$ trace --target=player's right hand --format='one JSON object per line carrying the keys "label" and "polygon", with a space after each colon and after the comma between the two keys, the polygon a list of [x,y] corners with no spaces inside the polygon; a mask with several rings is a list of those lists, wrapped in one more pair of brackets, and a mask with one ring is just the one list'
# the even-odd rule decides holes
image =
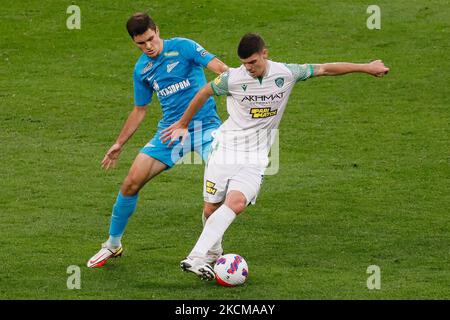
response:
{"label": "player's right hand", "polygon": [[116,163],[121,151],[122,146],[120,144],[116,143],[110,148],[104,157],[101,163],[103,170],[107,170],[111,167],[115,168]]}
{"label": "player's right hand", "polygon": [[389,68],[385,66],[383,61],[381,60],[377,60],[370,62],[368,65],[369,70],[367,71],[372,75],[378,77],[382,77],[387,74],[390,70]]}
{"label": "player's right hand", "polygon": [[168,147],[169,147],[174,143],[177,141],[180,141],[180,144],[183,145],[188,135],[188,128],[179,120],[171,125],[165,129],[161,130],[161,135],[160,139],[164,144],[168,141],[170,140]]}

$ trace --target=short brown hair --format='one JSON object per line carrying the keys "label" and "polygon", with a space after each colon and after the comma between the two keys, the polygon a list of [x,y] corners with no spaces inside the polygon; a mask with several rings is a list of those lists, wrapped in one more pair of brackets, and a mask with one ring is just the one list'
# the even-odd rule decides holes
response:
{"label": "short brown hair", "polygon": [[238,55],[241,59],[245,59],[249,57],[255,53],[261,52],[265,47],[265,43],[263,39],[259,34],[253,33],[247,33],[242,37],[238,46]]}
{"label": "short brown hair", "polygon": [[149,29],[156,31],[156,25],[152,18],[146,13],[142,12],[140,12],[133,14],[128,20],[126,26],[127,30],[129,34],[132,38],[135,36],[140,35],[144,33]]}

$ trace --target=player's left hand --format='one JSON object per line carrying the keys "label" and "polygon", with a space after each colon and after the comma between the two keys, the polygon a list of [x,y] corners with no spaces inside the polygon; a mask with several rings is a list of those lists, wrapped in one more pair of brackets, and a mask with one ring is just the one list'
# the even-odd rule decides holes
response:
{"label": "player's left hand", "polygon": [[174,142],[182,140],[180,141],[181,145],[184,145],[184,143],[188,135],[188,128],[180,123],[180,121],[177,121],[170,126],[165,129],[162,130],[160,139],[162,143],[166,143],[169,139],[170,141],[168,145],[170,147]]}
{"label": "player's left hand", "polygon": [[373,61],[368,64],[368,72],[372,75],[378,77],[382,77],[387,74],[390,70],[389,68],[385,66],[382,60],[377,60]]}

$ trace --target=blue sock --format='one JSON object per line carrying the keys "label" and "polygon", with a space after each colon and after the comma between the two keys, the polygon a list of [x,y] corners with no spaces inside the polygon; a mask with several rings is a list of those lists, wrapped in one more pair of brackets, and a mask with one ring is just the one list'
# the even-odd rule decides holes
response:
{"label": "blue sock", "polygon": [[113,206],[112,215],[109,233],[110,235],[110,239],[117,240],[118,237],[118,245],[120,245],[120,239],[123,234],[129,218],[134,212],[136,208],[138,198],[138,194],[131,196],[123,196],[121,192],[119,192],[116,201],[115,205]]}
{"label": "blue sock", "polygon": [[122,236],[115,237],[110,235],[106,243],[107,248],[117,248],[121,247],[121,240]]}

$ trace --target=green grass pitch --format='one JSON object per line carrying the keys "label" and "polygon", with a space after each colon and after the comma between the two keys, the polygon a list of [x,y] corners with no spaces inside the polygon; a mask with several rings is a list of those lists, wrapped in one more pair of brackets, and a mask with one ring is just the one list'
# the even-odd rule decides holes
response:
{"label": "green grass pitch", "polygon": [[[381,30],[369,30],[366,26],[368,1],[234,1],[13,1],[0,10],[0,299],[450,299],[450,130],[449,69],[450,9],[447,1],[376,1],[381,10]],[[102,172],[100,162],[120,130],[133,105],[131,72],[140,52],[133,45],[123,25],[133,12],[147,10],[160,26],[163,39],[181,35],[195,40],[232,67],[240,64],[235,52],[240,36],[251,31],[260,33],[268,44],[271,59],[282,62],[317,63],[341,61],[364,62],[381,57],[392,71],[383,79],[360,75],[312,79],[295,87],[280,128],[280,173],[266,177],[257,202],[235,221],[224,238],[225,251],[243,254],[249,265],[249,279],[242,287],[228,289],[181,272],[177,264],[191,249],[201,231],[203,165],[181,165],[151,181],[141,192],[137,211],[131,219],[124,237],[124,256],[95,271],[84,266],[107,236],[111,210],[120,185],[139,149],[152,137],[161,113],[156,97],[142,126],[125,147],[116,170]],[[66,29],[67,7],[73,3],[81,7],[81,30]],[[381,272],[381,290],[369,290],[366,285],[369,265],[379,265]],[[68,290],[66,283],[70,264],[81,267],[81,289]],[[221,117],[226,119],[225,98],[216,98]]]}

